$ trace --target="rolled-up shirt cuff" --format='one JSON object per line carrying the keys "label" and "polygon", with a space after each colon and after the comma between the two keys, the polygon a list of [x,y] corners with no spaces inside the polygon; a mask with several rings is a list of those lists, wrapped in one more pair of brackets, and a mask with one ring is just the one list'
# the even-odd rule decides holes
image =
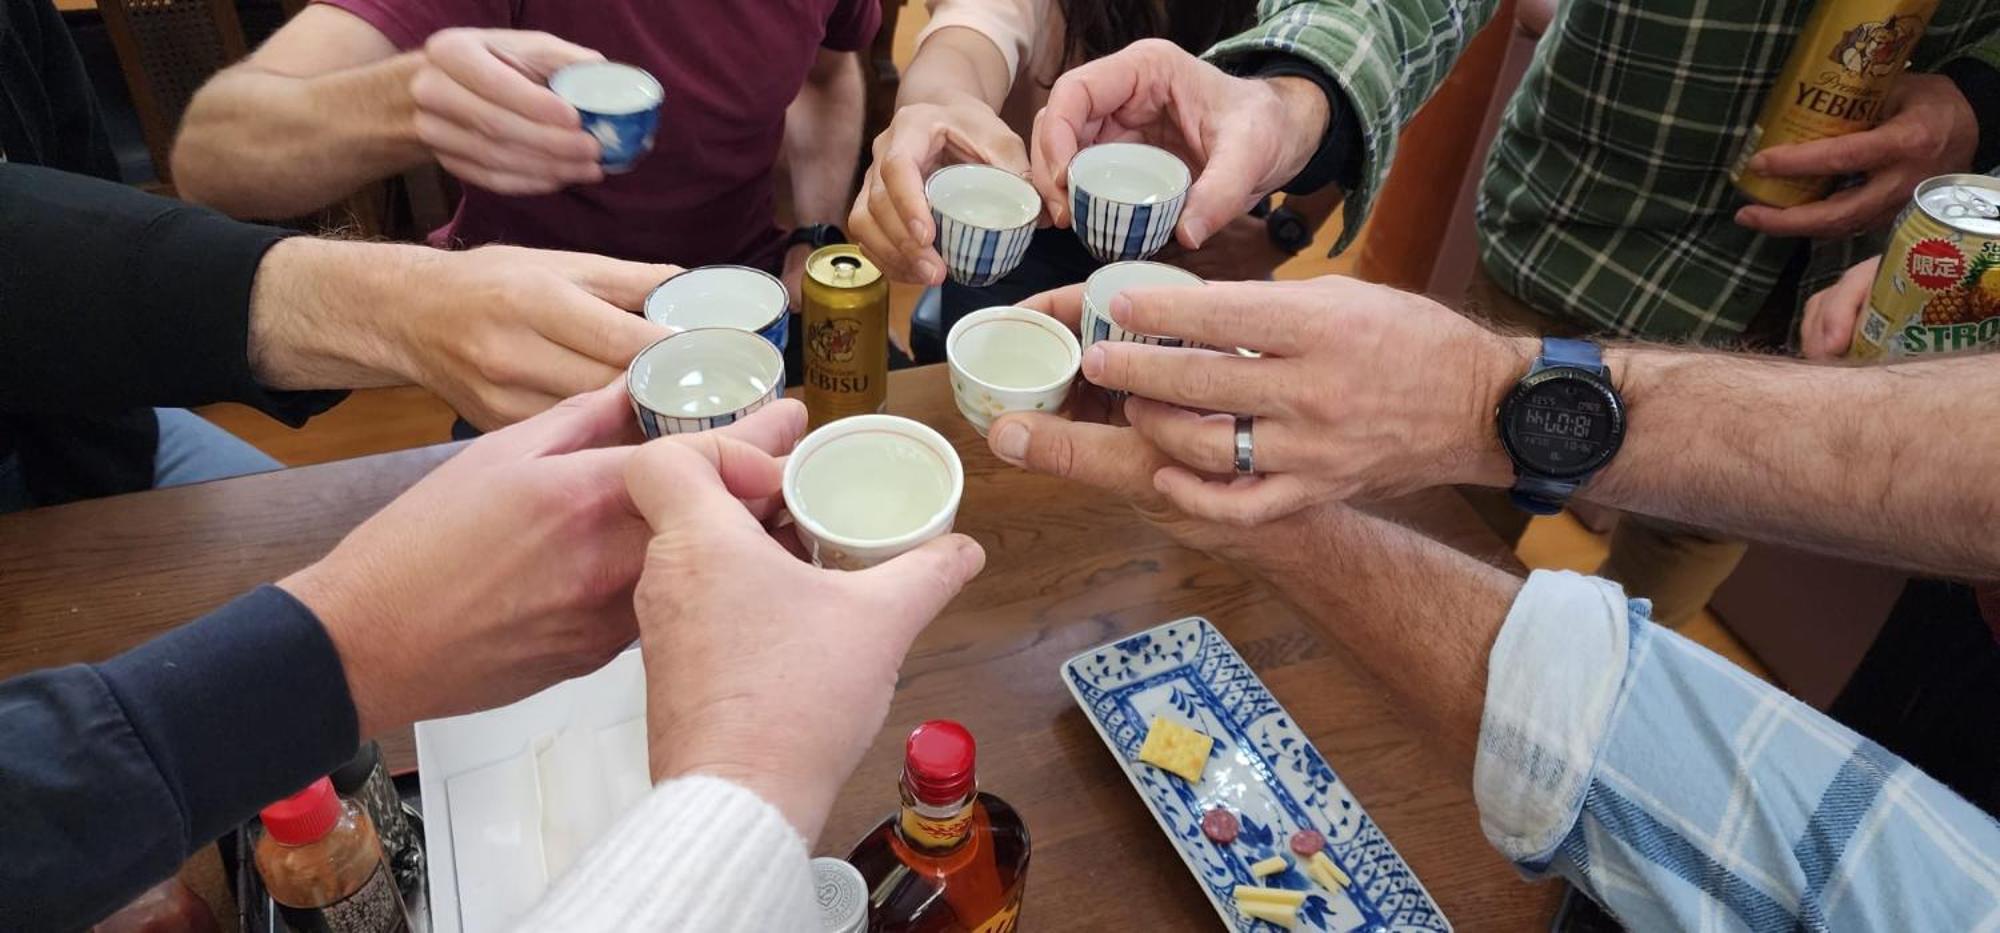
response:
{"label": "rolled-up shirt cuff", "polygon": [[1535,571],[1521,589],[1490,652],[1486,696],[1474,773],[1474,791],[1483,830],[1491,844],[1528,874],[1543,872],[1576,823],[1618,704],[1630,680],[1634,625],[1644,624],[1651,607],[1645,600],[1628,600],[1618,584],[1569,572]]}

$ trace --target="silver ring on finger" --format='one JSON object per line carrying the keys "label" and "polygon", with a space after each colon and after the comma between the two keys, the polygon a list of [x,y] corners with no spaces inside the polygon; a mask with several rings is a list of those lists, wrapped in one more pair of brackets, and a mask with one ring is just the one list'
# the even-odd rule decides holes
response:
{"label": "silver ring on finger", "polygon": [[1255,473],[1253,438],[1254,415],[1238,415],[1235,419],[1234,439],[1235,445],[1234,470],[1238,475],[1250,475]]}

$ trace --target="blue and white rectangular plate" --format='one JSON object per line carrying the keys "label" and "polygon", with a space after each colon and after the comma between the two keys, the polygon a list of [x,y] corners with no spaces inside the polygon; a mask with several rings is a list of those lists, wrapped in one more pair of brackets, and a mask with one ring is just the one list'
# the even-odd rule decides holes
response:
{"label": "blue and white rectangular plate", "polygon": [[[1449,931],[1451,925],[1406,863],[1230,643],[1205,619],[1193,616],[1078,654],[1062,666],[1067,686],[1230,930],[1266,933],[1280,928],[1236,912],[1231,891],[1239,883],[1308,891],[1295,929],[1317,931]],[[1203,780],[1197,785],[1138,759],[1139,750],[1155,715],[1198,729],[1215,739]],[[1329,893],[1301,873],[1288,845],[1293,832],[1313,829],[1326,836],[1326,853],[1354,882],[1338,894]],[[1217,805],[1235,812],[1241,825],[1238,838],[1229,846],[1212,842],[1201,831],[1202,814]],[[1293,867],[1259,881],[1249,874],[1251,864],[1282,852]]]}

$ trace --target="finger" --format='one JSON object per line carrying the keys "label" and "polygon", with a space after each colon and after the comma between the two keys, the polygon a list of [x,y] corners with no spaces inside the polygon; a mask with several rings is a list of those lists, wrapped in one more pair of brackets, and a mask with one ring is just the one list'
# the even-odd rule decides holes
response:
{"label": "finger", "polygon": [[649,294],[661,284],[686,270],[679,265],[628,261],[585,253],[545,251],[537,254],[560,256],[562,265],[580,286],[592,295],[625,312],[627,317],[642,310]]}
{"label": "finger", "polygon": [[1259,181],[1272,171],[1270,149],[1251,145],[1252,140],[1234,138],[1221,140],[1189,189],[1186,202],[1177,226],[1180,243],[1191,249],[1199,248],[1211,234],[1247,212],[1265,192],[1255,190]]}
{"label": "finger", "polygon": [[1764,205],[1747,205],[1739,210],[1736,221],[1741,225],[1775,237],[1833,238],[1854,234],[1892,215],[1909,199],[1914,184],[1896,171],[1872,177],[1861,186],[1842,190],[1825,199],[1796,207],[1779,209]]}
{"label": "finger", "polygon": [[602,59],[600,54],[544,33],[515,32],[502,39],[488,39],[492,33],[446,34],[426,43],[426,54],[430,61],[464,87],[494,105],[533,122],[555,127],[577,128],[581,122],[576,110],[543,84],[557,69],[575,62]]}
{"label": "finger", "polygon": [[1897,161],[1901,148],[1893,125],[1885,124],[1872,130],[1797,143],[1774,146],[1759,152],[1745,166],[1753,173],[1777,177],[1803,177],[1859,173]]}
{"label": "finger", "polygon": [[1310,328],[1310,317],[1342,302],[1358,283],[1345,279],[1317,282],[1310,290],[1272,282],[1215,283],[1198,287],[1130,289],[1113,297],[1109,311],[1113,320],[1128,331],[1183,339],[1193,343],[1224,347],[1238,347],[1285,356],[1296,356],[1313,349],[1301,340]]}
{"label": "finger", "polygon": [[567,182],[539,175],[531,176],[495,171],[475,162],[456,157],[448,153],[434,153],[440,167],[465,184],[498,194],[510,196],[530,196],[553,193],[569,186]]}
{"label": "finger", "polygon": [[[1165,404],[1134,395],[1125,401],[1124,410],[1130,425],[1165,455],[1198,472],[1227,475],[1235,471],[1236,416],[1225,413],[1203,415],[1177,406]],[[1258,418],[1252,425],[1253,467],[1260,472],[1282,472],[1301,469],[1304,463],[1299,456],[1298,439],[1284,422]]]}
{"label": "finger", "polygon": [[850,214],[846,232],[867,257],[878,265],[886,276],[895,281],[908,282],[926,282],[924,278],[917,270],[906,265],[893,240],[881,231],[874,221],[872,213],[871,182],[864,180],[863,189]]}
{"label": "finger", "polygon": [[[893,149],[880,166],[880,181],[907,234],[906,242],[917,244],[930,244],[934,240],[933,219],[925,188],[925,179],[919,165],[919,154]],[[936,147],[934,143],[930,150],[922,153],[921,158],[927,164],[935,154]]]}
{"label": "finger", "polygon": [[989,446],[999,458],[1029,471],[1081,483],[1131,500],[1152,496],[1151,477],[1154,471],[1170,462],[1133,429],[1070,421],[1056,416],[1036,413],[1017,413],[1003,416],[995,423],[989,437]]}
{"label": "finger", "polygon": [[808,418],[803,403],[795,399],[782,398],[731,424],[709,432],[753,447],[773,457],[783,457],[789,454],[806,430]]}
{"label": "finger", "polygon": [[615,306],[579,288],[557,289],[547,300],[532,303],[529,313],[539,333],[562,347],[599,365],[624,369],[640,351],[670,334],[666,327]]}
{"label": "finger", "polygon": [[1021,301],[1018,306],[1037,311],[1055,318],[1074,332],[1080,328],[1082,296],[1086,285],[1079,283],[1036,294]]}
{"label": "finger", "polygon": [[1157,471],[1154,487],[1177,508],[1193,517],[1243,527],[1258,525],[1281,518],[1312,504],[1317,497],[1298,474],[1241,477],[1228,481],[1207,480],[1179,466],[1170,466]]}
{"label": "finger", "polygon": [[1292,372],[1278,360],[1248,359],[1207,350],[1154,346],[1132,342],[1098,341],[1084,351],[1081,366],[1084,377],[1097,386],[1190,408],[1239,414],[1275,416],[1289,414],[1290,407],[1285,401],[1287,390],[1282,383]]}
{"label": "finger", "polygon": [[[1046,105],[1035,117],[1030,146],[1030,181],[1042,198],[1045,211],[1053,227],[1066,228],[1070,222],[1066,187],[1068,164],[1079,148],[1075,127],[1060,119],[1052,118]],[[1056,86],[1063,87],[1063,79],[1058,79]],[[1070,105],[1066,97],[1065,108]]]}
{"label": "finger", "polygon": [[476,444],[505,449],[512,454],[523,458],[561,454],[583,449],[629,442],[638,435],[625,392],[624,384],[621,378],[610,381],[598,389],[565,399],[537,415],[481,438]]}
{"label": "finger", "polygon": [[761,525],[742,504],[740,491],[767,496],[782,483],[782,469],[773,457],[749,445],[711,433],[669,436],[643,445],[628,461],[624,481],[633,511],[645,519],[656,534],[694,534],[716,541],[757,539],[770,542]]}
{"label": "finger", "polygon": [[895,624],[904,645],[933,620],[984,567],[985,555],[981,546],[970,537],[960,534],[949,534],[929,541],[882,564],[850,575],[863,586],[880,594],[882,605],[895,607],[884,616]]}
{"label": "finger", "polygon": [[533,84],[516,73],[515,78],[555,100],[570,115],[567,123],[551,123],[530,118],[484,98],[441,69],[424,69],[411,82],[412,98],[420,109],[444,121],[457,124],[475,136],[545,153],[553,162],[595,161],[600,153],[597,141],[576,125],[575,112],[546,89]]}
{"label": "finger", "polygon": [[418,111],[413,122],[420,141],[436,155],[476,163],[491,171],[544,180],[558,187],[601,180],[603,172],[594,155],[581,155],[571,158],[556,158],[538,149],[494,140],[475,134],[462,126],[428,111]]}
{"label": "finger", "polygon": [[878,172],[869,193],[869,209],[879,235],[888,240],[899,264],[909,270],[919,281],[929,284],[933,273],[942,274],[942,265],[930,266],[924,257],[930,254],[930,243],[913,239],[906,221],[888,191],[882,176]]}

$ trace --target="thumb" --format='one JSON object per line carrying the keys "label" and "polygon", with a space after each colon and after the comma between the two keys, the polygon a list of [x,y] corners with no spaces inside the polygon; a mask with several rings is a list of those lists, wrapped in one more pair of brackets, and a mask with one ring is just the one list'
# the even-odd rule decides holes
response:
{"label": "thumb", "polygon": [[1181,244],[1190,249],[1199,248],[1212,234],[1246,212],[1264,192],[1257,190],[1260,182],[1272,171],[1272,154],[1252,152],[1253,147],[1240,141],[1225,143],[1211,156],[1190,188],[1178,225]]}
{"label": "thumb", "polygon": [[647,297],[657,287],[686,270],[679,265],[643,263],[580,254],[574,268],[575,279],[581,287],[598,298],[629,312],[642,312]]}
{"label": "thumb", "polygon": [[528,458],[563,454],[585,449],[627,443],[638,436],[622,377],[601,388],[571,397],[526,420],[486,435],[473,443],[474,448],[501,450],[510,455]]}
{"label": "thumb", "polygon": [[494,55],[521,73],[545,82],[557,71],[566,66],[580,62],[604,60],[604,56],[599,52],[567,41],[545,32],[527,31],[504,31],[488,45]]}
{"label": "thumb", "polygon": [[740,500],[776,496],[782,484],[782,467],[776,459],[747,443],[710,433],[670,436],[644,445],[626,464],[625,484],[633,509],[659,534],[678,532],[725,540],[747,533],[768,543],[770,539]]}
{"label": "thumb", "polygon": [[983,568],[985,561],[983,547],[964,534],[949,534],[931,540],[880,565],[846,575],[880,595],[882,605],[894,607],[889,614],[907,642],[931,622]]}

